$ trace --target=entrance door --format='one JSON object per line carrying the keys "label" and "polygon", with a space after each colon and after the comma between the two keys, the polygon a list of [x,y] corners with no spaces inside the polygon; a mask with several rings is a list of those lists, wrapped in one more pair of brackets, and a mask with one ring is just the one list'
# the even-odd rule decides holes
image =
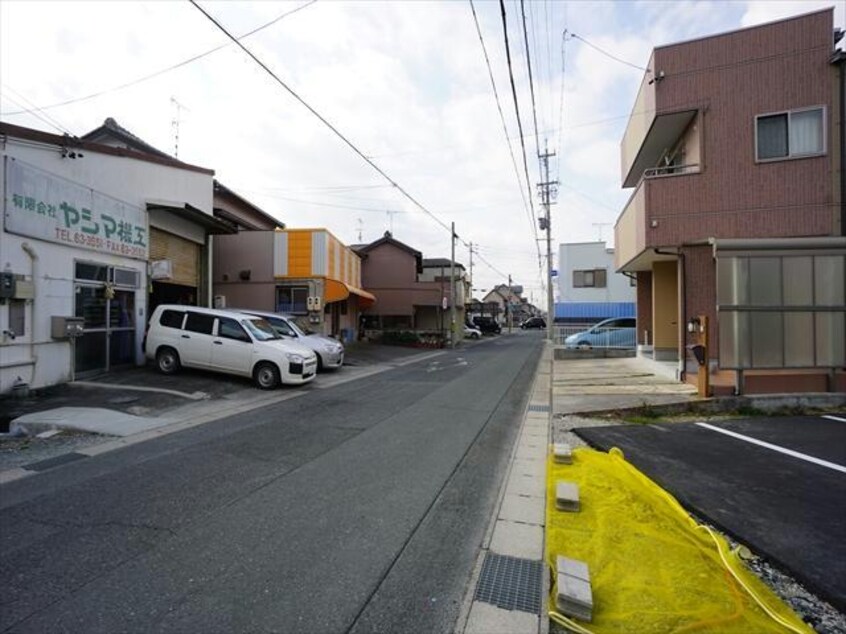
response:
{"label": "entrance door", "polygon": [[75,372],[76,376],[94,374],[108,370],[108,331],[107,327],[108,319],[108,301],[105,297],[105,285],[92,286],[77,284],[75,288],[75,316],[83,318],[84,335],[75,341]]}
{"label": "entrance door", "polygon": [[74,315],[83,319],[83,336],[74,341],[74,372],[78,377],[104,372],[116,366],[133,364],[136,358],[135,324],[136,314],[136,290],[138,283],[138,273],[132,270],[85,262],[75,262]]}

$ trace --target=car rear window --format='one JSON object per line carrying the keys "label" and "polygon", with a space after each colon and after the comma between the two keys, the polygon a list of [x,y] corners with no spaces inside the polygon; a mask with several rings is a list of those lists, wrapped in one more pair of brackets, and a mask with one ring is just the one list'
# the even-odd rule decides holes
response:
{"label": "car rear window", "polygon": [[185,329],[194,332],[212,335],[215,316],[210,314],[190,312],[190,310],[187,314]]}
{"label": "car rear window", "polygon": [[160,316],[159,322],[161,326],[173,328],[181,328],[183,320],[185,314],[184,311],[170,310],[164,310]]}

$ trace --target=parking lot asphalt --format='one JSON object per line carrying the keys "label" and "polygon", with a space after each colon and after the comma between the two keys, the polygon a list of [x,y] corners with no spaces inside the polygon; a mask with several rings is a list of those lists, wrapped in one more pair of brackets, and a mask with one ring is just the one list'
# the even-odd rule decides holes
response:
{"label": "parking lot asphalt", "polygon": [[[26,414],[63,407],[98,407],[146,417],[160,416],[196,400],[228,399],[257,397],[262,394],[248,378],[198,370],[183,369],[175,375],[165,376],[159,373],[152,364],[142,366],[117,369],[108,373],[70,383],[33,390],[27,398],[5,398],[0,401],[0,425]],[[319,374],[313,382],[302,387],[306,389],[327,382],[335,382],[341,378],[375,366],[395,364],[437,351],[364,343],[348,345],[345,367]],[[281,393],[295,388],[284,386],[277,390]]]}
{"label": "parking lot asphalt", "polygon": [[846,611],[846,425],[844,414],[834,414],[829,417],[817,416],[745,419],[705,423],[679,423],[583,428],[575,432],[598,449],[620,448],[628,460],[677,498],[685,507],[786,571],[841,611]]}

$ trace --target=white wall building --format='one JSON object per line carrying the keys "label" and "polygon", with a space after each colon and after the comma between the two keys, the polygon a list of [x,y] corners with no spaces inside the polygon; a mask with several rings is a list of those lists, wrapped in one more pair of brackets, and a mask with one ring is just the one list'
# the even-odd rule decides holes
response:
{"label": "white wall building", "polygon": [[559,272],[558,281],[559,303],[616,303],[636,301],[636,288],[630,278],[615,272],[614,263],[614,248],[606,248],[606,242],[588,242],[584,243],[563,243],[559,245]]}
{"label": "white wall building", "polygon": [[[64,382],[79,374],[104,371],[116,365],[143,363],[141,344],[148,313],[148,263],[152,255],[151,229],[208,245],[208,222],[196,214],[212,216],[213,171],[169,160],[0,123],[0,191],[4,191],[0,255],[0,394],[24,383],[35,388]],[[53,317],[80,317],[83,335],[75,340],[75,353],[71,338],[53,337]],[[200,305],[209,303],[210,285],[206,283]]]}

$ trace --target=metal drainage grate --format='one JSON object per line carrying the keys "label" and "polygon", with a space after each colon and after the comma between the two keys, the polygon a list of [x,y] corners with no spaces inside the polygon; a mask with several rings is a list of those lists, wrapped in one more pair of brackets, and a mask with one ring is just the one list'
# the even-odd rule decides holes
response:
{"label": "metal drainage grate", "polygon": [[541,605],[543,562],[488,553],[487,552],[473,599],[489,603],[506,610],[517,610],[540,615]]}
{"label": "metal drainage grate", "polygon": [[528,410],[528,411],[533,412],[548,412],[551,410],[550,409],[549,405],[529,405]]}

